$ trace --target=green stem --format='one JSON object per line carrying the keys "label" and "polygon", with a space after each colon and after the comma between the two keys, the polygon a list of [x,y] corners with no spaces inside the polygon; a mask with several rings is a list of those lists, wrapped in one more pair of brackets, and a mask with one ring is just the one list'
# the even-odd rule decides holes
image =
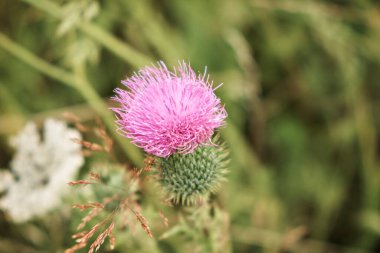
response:
{"label": "green stem", "polygon": [[152,63],[153,60],[142,54],[118,39],[113,36],[104,30],[90,23],[86,23],[79,25],[79,29],[95,40],[116,55],[133,66],[138,68]]}
{"label": "green stem", "polygon": [[14,42],[4,35],[5,34],[0,33],[0,47],[7,51],[16,57],[23,60],[24,62],[54,79],[59,80],[63,83],[73,88],[75,83],[76,83],[75,78],[66,71],[56,67],[41,59],[37,57],[33,54]]}
{"label": "green stem", "polygon": [[112,114],[106,107],[103,101],[95,91],[87,80],[83,75],[76,75],[52,65],[44,60],[39,58],[21,46],[11,40],[1,33],[0,34],[0,47],[2,48],[29,65],[42,73],[71,87],[78,91],[89,104],[102,118],[105,122],[106,126],[110,129],[114,137],[119,143],[127,155],[135,165],[141,166],[143,158],[140,151],[129,142],[114,131],[114,120]]}

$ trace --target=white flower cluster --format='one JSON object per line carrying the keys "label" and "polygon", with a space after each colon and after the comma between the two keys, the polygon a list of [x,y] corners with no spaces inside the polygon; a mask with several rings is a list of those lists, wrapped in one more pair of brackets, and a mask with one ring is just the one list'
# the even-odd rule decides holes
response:
{"label": "white flower cluster", "polygon": [[73,139],[81,139],[81,135],[77,130],[68,128],[64,122],[53,119],[48,119],[44,122],[43,139],[41,140],[37,127],[34,123],[27,124],[20,134],[13,139],[12,143],[16,150],[16,153],[11,163],[11,172],[7,171],[0,172],[0,193],[3,192],[3,197],[0,197],[0,207],[9,213],[9,214],[15,222],[24,222],[36,216],[41,216],[61,203],[62,196],[68,188],[67,183],[75,179],[77,173],[84,162],[80,145],[73,142]]}

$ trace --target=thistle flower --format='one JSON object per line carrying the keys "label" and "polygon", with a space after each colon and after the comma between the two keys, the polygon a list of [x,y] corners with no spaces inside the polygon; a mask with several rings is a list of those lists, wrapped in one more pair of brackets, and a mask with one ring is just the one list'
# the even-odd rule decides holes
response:
{"label": "thistle flower", "polygon": [[167,68],[162,61],[157,67],[147,67],[122,82],[129,90],[115,89],[116,96],[112,99],[120,103],[119,107],[112,108],[117,117],[118,131],[123,135],[131,139],[134,144],[143,149],[148,153],[160,157],[168,157],[176,152],[185,154],[193,152],[199,145],[211,142],[211,137],[217,127],[223,126],[227,113],[214,93],[214,90],[206,75],[196,75],[189,65],[182,63],[171,73]]}
{"label": "thistle flower", "polygon": [[14,138],[12,143],[16,150],[16,153],[11,162],[11,171],[5,171],[0,174],[0,191],[4,191],[3,195],[0,199],[0,207],[8,212],[15,222],[24,222],[36,216],[42,215],[60,204],[62,196],[67,189],[67,182],[73,180],[79,169],[84,162],[81,152],[81,146],[71,140],[74,139],[81,139],[81,135],[77,130],[68,128],[64,122],[52,119],[49,119],[44,122],[44,133],[43,140],[41,140],[37,127],[34,123],[28,123],[22,131]]}

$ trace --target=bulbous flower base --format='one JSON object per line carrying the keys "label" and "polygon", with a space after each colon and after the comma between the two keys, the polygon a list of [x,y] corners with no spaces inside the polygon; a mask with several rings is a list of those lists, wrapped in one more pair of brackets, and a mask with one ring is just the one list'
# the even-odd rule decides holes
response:
{"label": "bulbous flower base", "polygon": [[227,155],[223,147],[217,146],[199,146],[193,153],[187,154],[174,154],[167,158],[160,158],[158,162],[160,177],[160,182],[168,196],[170,200],[176,204],[189,205],[202,201],[210,195],[210,193],[215,192],[223,180],[226,173],[226,163],[225,159]]}

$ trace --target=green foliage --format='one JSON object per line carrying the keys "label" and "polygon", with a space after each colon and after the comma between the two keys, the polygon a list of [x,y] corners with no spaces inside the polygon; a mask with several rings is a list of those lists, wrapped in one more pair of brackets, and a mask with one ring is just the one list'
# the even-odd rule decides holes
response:
{"label": "green foliage", "polygon": [[[189,60],[195,69],[202,73],[206,65],[215,84],[224,83],[216,92],[221,98],[229,114],[227,127],[221,130],[221,137],[230,151],[227,181],[217,199],[223,212],[230,217],[230,244],[234,252],[378,252],[380,248],[379,232],[380,202],[380,163],[379,159],[380,133],[380,35],[379,2],[374,0],[333,1],[319,0],[212,0],[208,1],[148,0],[97,1],[83,0],[30,0],[16,1],[6,0],[0,3],[0,167],[7,168],[13,152],[8,145],[8,139],[29,120],[40,120],[48,116],[59,117],[64,110],[75,113],[84,121],[90,121],[99,115],[113,133],[114,124],[105,104],[121,79],[135,71],[140,66],[162,60],[171,65],[182,59]],[[0,252],[57,252],[72,244],[67,226],[73,218],[67,214],[67,205],[57,209],[58,215],[17,227],[4,215],[0,215]],[[197,234],[203,228],[188,220],[185,236],[158,240],[159,235],[166,233],[155,210],[159,197],[149,181],[143,181],[141,206],[146,212],[156,239],[147,240],[146,234],[137,232],[135,236],[128,230],[117,243],[117,252],[194,252],[194,247],[182,247],[185,243],[218,252],[217,247],[207,247],[207,240]],[[141,165],[141,154],[123,139],[119,139],[114,158],[132,167]],[[165,209],[169,219],[169,227],[180,223],[176,211]],[[211,221],[197,217],[206,223]],[[42,237],[36,231],[44,231]]]}

